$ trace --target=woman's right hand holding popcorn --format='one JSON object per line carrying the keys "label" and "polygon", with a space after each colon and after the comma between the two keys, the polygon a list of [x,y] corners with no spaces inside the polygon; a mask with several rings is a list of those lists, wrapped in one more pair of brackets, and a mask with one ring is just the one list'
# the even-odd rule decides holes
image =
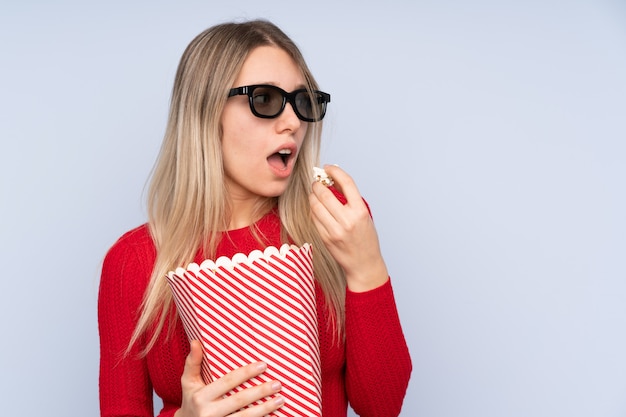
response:
{"label": "woman's right hand holding popcorn", "polygon": [[354,292],[362,292],[370,290],[384,284],[388,279],[388,272],[380,250],[379,242],[376,230],[368,209],[359,192],[352,178],[338,166],[327,165],[323,168],[333,181],[335,188],[343,194],[348,201],[345,205],[340,202],[331,191],[319,181],[315,181],[309,198],[313,220],[320,234],[322,239],[333,256],[342,267],[346,275],[348,289]]}

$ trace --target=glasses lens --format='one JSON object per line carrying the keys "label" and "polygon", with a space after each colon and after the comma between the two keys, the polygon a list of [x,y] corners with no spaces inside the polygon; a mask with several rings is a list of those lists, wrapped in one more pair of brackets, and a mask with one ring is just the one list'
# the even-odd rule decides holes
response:
{"label": "glasses lens", "polygon": [[280,90],[271,86],[263,87],[256,87],[252,93],[252,101],[254,109],[256,112],[264,116],[274,117],[280,113],[283,106],[283,96]]}
{"label": "glasses lens", "polygon": [[321,120],[325,114],[326,104],[326,100],[323,95],[318,92],[312,92],[310,95],[307,91],[303,91],[296,94],[295,100],[297,109],[300,114],[307,119],[312,120]]}

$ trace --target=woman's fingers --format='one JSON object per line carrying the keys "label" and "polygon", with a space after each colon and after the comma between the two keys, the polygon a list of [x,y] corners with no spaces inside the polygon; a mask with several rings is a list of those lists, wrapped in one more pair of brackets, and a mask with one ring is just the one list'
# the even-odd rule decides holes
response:
{"label": "woman's fingers", "polygon": [[[332,193],[322,184],[315,183],[313,186],[313,192],[310,194],[309,199],[313,220],[322,236],[324,237],[328,236],[329,232],[327,229],[327,224],[330,228],[336,222],[335,217],[331,214],[331,210],[327,206],[340,205],[340,204]],[[337,208],[332,211],[337,211]]]}
{"label": "woman's fingers", "polygon": [[187,391],[201,388],[205,385],[201,377],[202,349],[201,343],[196,340],[190,342],[190,352],[187,357],[185,362],[183,374],[181,378],[181,384],[184,392],[186,389]]}
{"label": "woman's fingers", "polygon": [[[217,417],[231,415],[239,417],[249,417],[264,416],[283,406],[284,400],[281,396],[270,397],[280,392],[283,386],[277,381],[269,381],[240,391],[231,395],[225,395],[245,382],[261,374],[267,369],[267,365],[263,362],[252,363],[236,369],[207,385],[203,381],[201,375],[202,353],[202,344],[198,341],[192,341],[190,345],[190,352],[186,360],[181,382],[183,393],[183,406],[177,415],[188,417],[202,416]],[[265,398],[265,401],[250,408],[246,408]]]}
{"label": "woman's fingers", "polygon": [[[220,409],[224,411],[228,415],[239,417],[259,417],[267,415],[281,407],[285,401],[283,397],[278,394],[282,388],[281,384],[277,381],[268,381],[268,382],[243,390],[235,394],[226,397],[220,401]],[[265,401],[252,407],[246,408],[250,405],[256,403],[261,400]],[[237,409],[242,411],[234,413]]]}
{"label": "woman's fingers", "polygon": [[[281,391],[282,387],[278,381],[269,381],[262,384],[251,387],[240,391],[234,394],[219,398],[212,402],[211,407],[211,415],[220,416],[231,415],[239,417],[264,416],[277,409],[284,404],[284,398],[280,396],[273,396]],[[213,382],[209,387],[215,384],[220,384],[229,374]],[[228,383],[239,380],[237,375],[236,379],[231,379]],[[243,370],[249,366],[237,369],[236,371]],[[239,383],[228,390],[229,391],[239,385]],[[263,403],[255,404],[261,400],[265,400]],[[236,410],[242,410],[238,414]],[[250,405],[255,406],[247,409]]]}
{"label": "woman's fingers", "polygon": [[386,267],[380,251],[377,233],[368,209],[351,177],[337,166],[324,166],[327,172],[344,195],[347,201],[345,205],[340,202],[330,189],[321,184],[314,183],[309,199],[313,221],[323,241],[331,254],[342,267],[345,273],[348,286],[352,291],[364,291],[377,287],[386,281],[388,277]]}
{"label": "woman's fingers", "polygon": [[259,362],[255,363],[249,364],[234,370],[226,374],[221,378],[216,380],[210,384],[211,390],[216,397],[220,397],[226,394],[243,383],[263,373],[267,369],[267,365],[263,362]]}
{"label": "woman's fingers", "polygon": [[312,212],[331,234],[335,227],[334,222],[337,222],[340,226],[349,228],[356,221],[369,220],[370,215],[369,210],[362,197],[354,181],[347,173],[337,166],[330,165],[326,165],[325,168],[335,181],[335,188],[344,196],[347,203],[343,204],[334,193],[325,186],[317,182],[313,184],[310,201]]}
{"label": "woman's fingers", "polygon": [[347,238],[358,237],[354,235],[355,230],[365,227],[372,227],[371,217],[368,209],[355,186],[345,187],[354,191],[352,201],[348,201],[344,206],[331,191],[321,184],[315,183],[312,188],[312,192],[309,199],[313,219],[321,235],[327,243],[340,242]]}
{"label": "woman's fingers", "polygon": [[336,165],[325,165],[324,169],[329,176],[334,179],[334,186],[347,198],[347,205],[356,204],[363,204],[362,198],[356,184],[350,175],[348,174],[342,169]]}

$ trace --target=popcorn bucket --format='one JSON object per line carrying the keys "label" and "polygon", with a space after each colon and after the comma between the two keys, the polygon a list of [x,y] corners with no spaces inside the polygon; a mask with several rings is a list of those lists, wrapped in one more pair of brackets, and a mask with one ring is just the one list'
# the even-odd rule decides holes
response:
{"label": "popcorn bucket", "polygon": [[319,345],[311,247],[308,243],[300,247],[285,244],[280,249],[270,246],[262,252],[257,250],[247,255],[237,254],[231,258],[221,257],[215,261],[207,260],[200,265],[192,262],[187,269],[178,268],[167,276],[182,323],[190,340],[200,340],[203,346],[202,378],[208,383],[243,365],[258,361],[265,361],[269,366],[264,373],[232,390],[228,395],[267,381],[276,380],[281,382],[285,404],[271,415],[279,417],[321,416],[321,379]]}

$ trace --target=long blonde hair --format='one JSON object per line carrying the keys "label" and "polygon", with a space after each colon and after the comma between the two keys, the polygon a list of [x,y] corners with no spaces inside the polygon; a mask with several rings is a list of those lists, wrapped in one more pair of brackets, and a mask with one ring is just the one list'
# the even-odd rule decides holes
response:
{"label": "long blonde hair", "polygon": [[[249,53],[258,46],[269,45],[276,46],[286,51],[302,71],[308,89],[315,91],[318,87],[299,50],[292,40],[276,26],[266,21],[257,20],[241,23],[226,23],[209,28],[193,39],[184,52],[175,77],[167,126],[161,150],[152,175],[148,196],[148,217],[149,229],[157,250],[156,262],[144,298],[138,323],[128,348],[150,329],[156,329],[147,339],[144,354],[152,348],[163,328],[167,317],[175,317],[172,294],[165,277],[169,271],[192,262],[200,248],[207,257],[214,257],[221,231],[226,230],[229,222],[229,202],[225,185],[222,161],[220,118],[226,102],[228,93]],[[314,248],[314,272],[327,300],[329,321],[338,336],[342,335],[344,319],[345,276],[341,268],[325,247],[311,219],[308,198],[310,191],[313,166],[318,165],[322,122],[309,124],[289,185],[281,196],[268,200],[258,208],[259,214],[276,205],[281,222],[281,234],[284,241],[291,239],[295,244],[312,243]]]}

